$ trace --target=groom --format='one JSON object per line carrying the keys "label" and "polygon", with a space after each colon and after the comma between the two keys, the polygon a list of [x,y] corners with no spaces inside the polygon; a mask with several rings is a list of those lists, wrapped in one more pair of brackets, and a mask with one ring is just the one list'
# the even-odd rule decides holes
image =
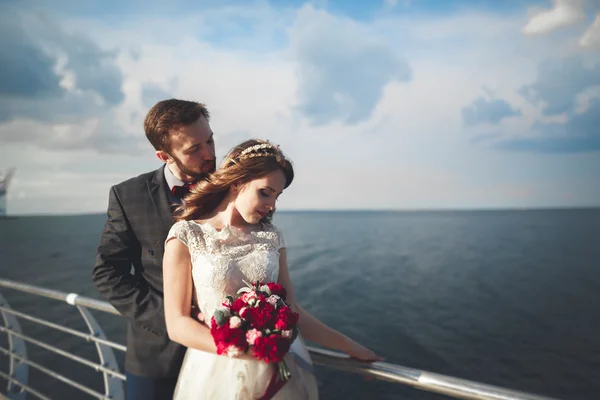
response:
{"label": "groom", "polygon": [[128,320],[126,362],[126,399],[131,400],[171,399],[186,348],[170,340],[166,331],[163,302],[162,260],[164,249],[164,241],[173,222],[173,204],[181,202],[181,198],[187,193],[187,185],[202,179],[215,170],[215,149],[212,131],[209,124],[209,112],[203,104],[190,101],[172,99],[158,102],[147,114],[144,123],[146,137],[156,150],[156,155],[164,164],[157,170],[143,174],[120,183],[110,188],[107,218],[100,239],[93,271],[93,281],[99,292]]}

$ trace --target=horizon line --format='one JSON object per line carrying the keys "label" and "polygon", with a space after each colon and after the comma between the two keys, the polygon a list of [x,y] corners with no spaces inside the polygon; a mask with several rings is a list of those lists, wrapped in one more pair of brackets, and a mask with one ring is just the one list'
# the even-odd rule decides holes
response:
{"label": "horizon line", "polygon": [[[600,205],[583,205],[579,206],[518,206],[496,207],[456,207],[408,208],[363,208],[331,209],[324,208],[314,209],[288,209],[278,210],[277,213],[324,213],[322,212],[334,213],[371,212],[375,213],[396,212],[400,213],[437,212],[488,212],[517,211],[558,211],[581,210],[600,210]],[[7,218],[46,216],[82,216],[101,215],[106,214],[106,211],[92,211],[88,212],[66,213],[38,213],[16,214],[7,214],[0,219]]]}

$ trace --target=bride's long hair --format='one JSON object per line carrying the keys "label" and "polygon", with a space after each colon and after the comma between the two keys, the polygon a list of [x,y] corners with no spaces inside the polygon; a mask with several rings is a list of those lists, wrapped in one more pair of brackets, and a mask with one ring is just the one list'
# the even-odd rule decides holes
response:
{"label": "bride's long hair", "polygon": [[[263,140],[252,139],[243,142],[233,148],[228,154],[219,168],[205,179],[192,187],[189,194],[183,199],[183,203],[175,212],[174,221],[201,219],[211,214],[226,197],[234,184],[243,185],[253,180],[261,178],[275,171],[280,170],[284,173],[286,180],[285,189],[293,182],[294,174],[293,166],[277,146]],[[260,221],[264,223],[270,223],[274,211],[271,212]]]}

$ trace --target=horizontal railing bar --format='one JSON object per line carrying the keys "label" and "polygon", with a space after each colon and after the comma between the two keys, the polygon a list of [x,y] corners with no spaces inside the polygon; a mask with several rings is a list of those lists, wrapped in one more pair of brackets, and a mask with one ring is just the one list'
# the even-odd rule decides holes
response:
{"label": "horizontal railing bar", "polygon": [[4,279],[0,279],[0,287],[4,287],[49,298],[66,302],[71,305],[78,305],[120,316],[121,315],[110,303],[88,297],[80,296],[75,293],[67,293],[55,290],[43,288],[31,285]]}
{"label": "horizontal railing bar", "polygon": [[118,378],[124,381],[127,379],[125,375],[107,368],[84,358],[70,353],[69,352],[43,342],[13,330],[0,326],[0,332],[6,332],[10,334],[21,338],[28,342],[32,343],[38,346],[67,358],[85,365],[99,372],[103,372]]}
{"label": "horizontal railing bar", "polygon": [[21,387],[24,390],[32,394],[38,398],[42,400],[50,400],[52,399],[48,397],[39,392],[31,387],[27,385],[22,383],[16,379],[0,370],[0,377],[4,378],[4,379],[13,383],[17,386]]}
{"label": "horizontal railing bar", "polygon": [[68,378],[63,375],[44,367],[37,363],[27,359],[21,356],[2,347],[0,347],[0,353],[10,356],[15,358],[21,362],[25,363],[34,368],[35,368],[51,377],[63,382],[90,395],[102,400],[110,400],[102,394],[78,383],[69,378]]}
{"label": "horizontal railing bar", "polygon": [[88,341],[92,341],[100,343],[114,348],[121,351],[126,352],[126,346],[118,343],[96,337],[90,334],[81,332],[73,329],[64,327],[60,325],[23,313],[17,311],[6,307],[0,306],[0,311],[6,312],[12,314],[16,316],[51,328],[82,338]]}
{"label": "horizontal railing bar", "polygon": [[[379,362],[367,363],[356,361],[343,354],[307,346],[314,363],[322,365],[338,370],[365,375],[378,379],[411,386],[418,389],[448,395],[456,398],[468,400],[553,400],[552,398],[527,393],[438,374],[397,365]],[[28,293],[65,301],[72,305],[78,305],[113,314],[121,315],[107,302],[80,296],[73,293],[69,294],[12,281],[0,279],[0,287],[5,287]],[[87,339],[103,343],[93,337],[38,319],[42,323]],[[2,307],[0,309],[31,320],[37,320],[36,318],[27,316]],[[126,347],[112,342],[102,341],[108,345],[126,352]]]}
{"label": "horizontal railing bar", "polygon": [[310,347],[310,353],[314,363],[320,365],[331,367],[335,369],[377,378],[381,380],[408,385],[421,390],[442,394],[465,400],[555,400],[552,398],[500,387],[442,375],[382,362],[366,363],[351,359],[347,356],[327,350]]}

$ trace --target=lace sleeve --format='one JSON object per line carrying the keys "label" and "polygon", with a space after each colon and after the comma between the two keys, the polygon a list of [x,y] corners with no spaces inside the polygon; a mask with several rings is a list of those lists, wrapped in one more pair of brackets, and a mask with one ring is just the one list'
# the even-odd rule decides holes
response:
{"label": "lace sleeve", "polygon": [[282,231],[274,225],[271,225],[271,229],[275,232],[276,236],[276,242],[277,250],[279,250],[286,247],[285,240]]}
{"label": "lace sleeve", "polygon": [[279,242],[278,245],[279,249],[287,247],[285,242],[284,237],[281,231],[278,231],[279,235],[278,233]]}
{"label": "lace sleeve", "polygon": [[170,239],[174,238],[178,239],[187,246],[189,247],[189,234],[188,236],[189,230],[188,221],[178,221],[170,228],[169,232],[165,241],[165,245]]}

